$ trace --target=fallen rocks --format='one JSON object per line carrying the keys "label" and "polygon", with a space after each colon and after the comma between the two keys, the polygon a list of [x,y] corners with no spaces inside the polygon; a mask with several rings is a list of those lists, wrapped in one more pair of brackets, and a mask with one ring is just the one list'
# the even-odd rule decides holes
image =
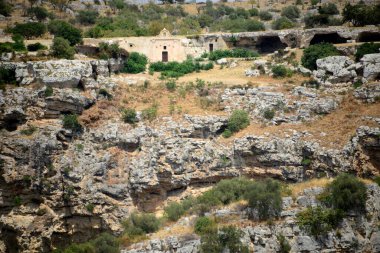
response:
{"label": "fallen rocks", "polygon": [[363,76],[367,81],[378,80],[380,79],[380,53],[375,53],[377,54],[368,54],[363,56],[360,60],[363,66]]}

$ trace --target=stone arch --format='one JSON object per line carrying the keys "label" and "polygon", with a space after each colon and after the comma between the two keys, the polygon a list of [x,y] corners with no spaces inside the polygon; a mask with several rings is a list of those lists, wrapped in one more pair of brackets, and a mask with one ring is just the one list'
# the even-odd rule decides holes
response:
{"label": "stone arch", "polygon": [[334,33],[330,33],[316,34],[314,35],[310,42],[310,45],[322,43],[330,43],[334,44],[345,43],[347,42],[347,39],[340,36],[337,32],[332,32]]}

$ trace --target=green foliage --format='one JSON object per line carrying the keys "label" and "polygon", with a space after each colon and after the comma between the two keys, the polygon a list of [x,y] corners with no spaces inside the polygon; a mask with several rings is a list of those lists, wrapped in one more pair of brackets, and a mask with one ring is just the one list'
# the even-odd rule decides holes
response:
{"label": "green foliage", "polygon": [[27,47],[28,51],[34,51],[45,50],[48,48],[42,44],[38,42],[37,43],[29,44]]}
{"label": "green foliage", "polygon": [[378,184],[380,187],[380,176],[377,176],[374,178],[374,182]]}
{"label": "green foliage", "polygon": [[275,115],[275,111],[273,109],[267,108],[263,111],[263,117],[268,120],[272,120],[273,119]]}
{"label": "green foliage", "polygon": [[63,120],[63,127],[67,129],[70,129],[74,131],[78,131],[82,129],[82,127],[79,122],[78,119],[77,115],[73,114],[66,114],[68,115],[64,115]]}
{"label": "green foliage", "polygon": [[95,207],[94,204],[90,203],[86,205],[86,208],[88,212],[93,213]]}
{"label": "green foliage", "polygon": [[121,111],[122,116],[122,120],[126,123],[133,124],[137,122],[137,115],[135,109],[130,108],[124,109],[124,107]]}
{"label": "green foliage", "polygon": [[15,196],[13,200],[14,205],[16,206],[20,206],[22,203],[22,198],[19,196]]}
{"label": "green foliage", "polygon": [[201,235],[209,233],[216,229],[216,222],[212,219],[210,217],[202,216],[198,218],[195,223],[194,228],[195,233]]}
{"label": "green foliage", "polygon": [[184,208],[182,204],[175,202],[171,202],[164,208],[165,216],[171,221],[176,221],[184,214],[186,210]]}
{"label": "green foliage", "polygon": [[45,97],[49,97],[53,95],[54,91],[52,87],[53,86],[47,85],[45,89],[45,93],[44,91]]}
{"label": "green foliage", "polygon": [[75,52],[74,48],[70,46],[69,41],[65,39],[60,37],[56,37],[55,39],[54,37],[53,43],[51,47],[52,53],[53,56],[58,58],[73,59],[74,57]]}
{"label": "green foliage", "polygon": [[273,77],[276,78],[290,77],[292,75],[292,71],[284,66],[282,65],[276,65],[272,67],[272,69]]}
{"label": "green foliage", "polygon": [[308,233],[316,237],[319,236],[324,236],[330,231],[338,226],[343,217],[342,211],[338,210],[330,209],[319,207],[308,207],[307,209],[297,214],[297,222],[300,227]]}
{"label": "green foliage", "polygon": [[318,10],[320,14],[334,15],[339,14],[339,11],[336,5],[337,4],[331,3],[325,3],[318,9],[320,10]]}
{"label": "green foliage", "polygon": [[127,73],[138,73],[143,72],[145,71],[148,60],[146,56],[142,54],[140,54],[136,52],[132,52],[129,56],[129,57],[125,63],[122,72]]}
{"label": "green foliage", "polygon": [[0,0],[0,15],[2,15],[6,17],[12,16],[11,15],[12,9],[12,5],[11,5],[5,0]]}
{"label": "green foliage", "polygon": [[29,9],[28,8],[28,13],[33,17],[37,18],[38,21],[41,22],[45,20],[49,15],[49,13],[46,8],[42,7],[33,7]]}
{"label": "green foliage", "polygon": [[343,15],[343,21],[346,22],[350,22],[355,26],[361,26],[373,24],[373,25],[380,24],[380,4],[374,5],[366,5],[365,3],[361,2],[355,5],[352,5],[349,3],[346,4],[343,10],[342,17]]}
{"label": "green foliage", "polygon": [[57,253],[117,253],[120,251],[119,247],[119,243],[117,238],[107,233],[102,233],[96,238],[85,243],[78,244],[74,243],[70,245],[65,249],[61,249],[55,250],[52,252]]}
{"label": "green foliage", "polygon": [[316,64],[316,60],[330,56],[334,56],[339,55],[339,51],[332,44],[328,43],[322,43],[320,44],[312,45],[305,49],[303,53],[303,55],[301,59],[301,64],[305,67],[311,70],[315,70],[317,68]]}
{"label": "green foliage", "polygon": [[247,127],[250,123],[249,116],[247,112],[243,110],[234,110],[228,120],[227,127],[227,129],[231,131],[233,133],[237,132]]}
{"label": "green foliage", "polygon": [[253,9],[249,9],[248,11],[250,15],[250,16],[254,17],[252,16],[259,16],[259,10],[256,8],[251,8]]}
{"label": "green foliage", "polygon": [[356,80],[353,84],[354,89],[356,89],[362,86],[363,84],[362,80],[361,79],[357,79],[359,80]]}
{"label": "green foliage", "polygon": [[55,37],[61,37],[69,41],[70,45],[73,46],[77,44],[82,42],[82,37],[81,32],[80,30],[69,23],[65,21],[61,20],[52,20],[48,25],[48,29],[51,34],[55,35]]}
{"label": "green foliage", "polygon": [[248,201],[248,206],[253,209],[257,211],[257,215],[260,220],[265,220],[279,216],[282,209],[281,188],[281,184],[275,180],[269,179],[265,179],[267,180],[257,182],[249,186],[245,195],[245,197]]}
{"label": "green foliage", "polygon": [[314,6],[318,4],[320,1],[321,0],[311,0],[311,4]]}
{"label": "green foliage", "polygon": [[312,162],[310,158],[305,157],[305,158],[302,159],[301,164],[304,166],[309,166],[311,163]]}
{"label": "green foliage", "polygon": [[160,62],[152,63],[150,66],[149,70],[152,71],[161,72],[161,76],[163,77],[170,78],[177,78],[189,73],[202,70],[208,70],[213,68],[213,63],[201,64],[193,59],[189,59],[181,63],[174,61],[166,63]]}
{"label": "green foliage", "polygon": [[45,24],[37,22],[28,22],[30,23],[16,24],[14,28],[10,29],[13,34],[18,34],[26,38],[30,39],[34,37],[39,37],[46,33],[47,29]]}
{"label": "green foliage", "polygon": [[90,37],[91,38],[99,38],[104,36],[104,32],[102,28],[98,26],[96,26],[91,28],[86,32],[86,36]]}
{"label": "green foliage", "polygon": [[257,52],[246,49],[238,48],[237,49],[227,50],[216,50],[210,53],[209,55],[209,59],[213,61],[215,61],[222,58],[245,58],[258,57],[259,55]]}
{"label": "green foliage", "polygon": [[95,10],[83,10],[79,11],[76,17],[76,18],[80,24],[85,25],[90,25],[95,24],[97,17],[98,19],[99,13]]}
{"label": "green foliage", "polygon": [[243,196],[248,187],[253,184],[253,182],[247,179],[243,178],[232,178],[234,179],[225,180],[221,180],[213,189],[213,190],[215,194],[218,198],[221,203],[225,205],[241,199],[242,199]]}
{"label": "green foliage", "polygon": [[260,11],[259,16],[261,20],[268,21],[272,19],[272,14],[270,12],[266,11]]}
{"label": "green foliage", "polygon": [[152,105],[152,106],[148,108],[143,110],[141,114],[142,118],[147,120],[150,121],[154,120],[157,116],[158,110],[158,105]]}
{"label": "green foliage", "polygon": [[291,249],[291,247],[289,243],[286,239],[284,235],[280,234],[278,236],[277,234],[277,239],[279,243],[280,247],[279,251],[277,252],[282,253],[289,253]]}
{"label": "green foliage", "polygon": [[226,249],[228,249],[228,252],[235,253],[249,253],[248,247],[244,246],[240,240],[244,233],[239,229],[233,226],[226,226],[228,227],[223,227],[218,231],[214,230],[209,233],[203,234],[201,238],[201,252],[206,253],[218,253],[222,252]]}
{"label": "green foliage", "polygon": [[367,197],[366,187],[364,183],[354,176],[349,174],[341,174],[336,178],[334,179],[332,183],[328,185],[324,194],[324,202],[328,205],[336,209],[341,210],[345,212],[351,211],[364,212],[366,203]]}
{"label": "green foliage", "polygon": [[101,59],[118,58],[122,55],[121,54],[122,51],[117,43],[114,43],[110,44],[105,42],[101,42],[100,44],[99,42],[99,55]]}
{"label": "green foliage", "polygon": [[12,36],[12,39],[14,42],[12,46],[15,51],[25,51],[26,49],[24,42],[24,40],[22,36],[18,34],[16,34]]}
{"label": "green foliage", "polygon": [[153,214],[143,213],[137,214],[139,213],[132,213],[128,219],[123,222],[123,225],[125,229],[125,233],[128,237],[133,238],[137,236],[143,235],[147,233],[151,233],[156,232],[159,228],[161,224],[160,220],[156,218],[157,217]]}
{"label": "green foliage", "polygon": [[380,45],[380,43],[375,43],[371,42],[369,43],[365,43],[360,45],[357,49],[355,55],[356,60],[358,61],[366,54],[368,54],[379,53]]}
{"label": "green foliage", "polygon": [[307,28],[319,27],[332,26],[342,25],[342,21],[339,19],[335,18],[328,14],[319,14],[315,15],[309,15],[305,16],[304,21]]}
{"label": "green foliage", "polygon": [[165,85],[167,90],[170,91],[175,91],[176,87],[176,83],[175,80],[170,80],[166,82]]}
{"label": "green foliage", "polygon": [[291,5],[284,7],[281,12],[281,14],[282,16],[287,18],[291,20],[294,20],[300,17],[300,11],[298,7],[296,6]]}
{"label": "green foliage", "polygon": [[13,69],[9,69],[2,66],[0,66],[0,85],[11,84],[15,84],[16,82],[15,74],[15,70]]}
{"label": "green foliage", "polygon": [[227,129],[225,129],[222,134],[222,135],[224,138],[228,138],[232,136],[233,134],[231,130]]}
{"label": "green foliage", "polygon": [[281,17],[272,22],[272,28],[276,30],[289,29],[294,27],[295,25],[291,20],[286,17]]}
{"label": "green foliage", "polygon": [[3,42],[5,43],[0,43],[0,53],[7,53],[14,52],[13,43],[7,42]]}
{"label": "green foliage", "polygon": [[33,133],[37,131],[37,128],[35,126],[31,125],[29,125],[26,129],[22,129],[20,132],[21,134],[29,136],[33,134]]}

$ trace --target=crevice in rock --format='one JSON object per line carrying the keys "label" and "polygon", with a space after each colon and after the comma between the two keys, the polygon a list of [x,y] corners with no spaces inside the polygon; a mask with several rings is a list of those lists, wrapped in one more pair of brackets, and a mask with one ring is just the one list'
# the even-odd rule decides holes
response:
{"label": "crevice in rock", "polygon": [[311,41],[310,40],[310,45],[312,45],[322,43],[330,43],[334,44],[345,43],[347,42],[347,39],[342,37],[336,32],[332,33],[322,34],[315,34]]}
{"label": "crevice in rock", "polygon": [[17,232],[10,228],[4,227],[3,227],[1,231],[2,239],[4,240],[2,240],[5,244],[7,252],[8,253],[17,253],[21,251],[21,249],[18,244],[17,237],[19,236]]}
{"label": "crevice in rock", "polygon": [[380,41],[380,33],[378,32],[363,32],[358,35],[357,42],[371,42]]}

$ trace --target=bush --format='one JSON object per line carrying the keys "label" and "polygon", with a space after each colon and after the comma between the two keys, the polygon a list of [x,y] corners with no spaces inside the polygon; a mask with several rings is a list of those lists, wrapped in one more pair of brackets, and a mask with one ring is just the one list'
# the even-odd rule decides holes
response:
{"label": "bush", "polygon": [[158,107],[157,105],[154,105],[150,107],[146,109],[145,108],[142,112],[142,115],[141,115],[143,119],[145,119],[149,121],[151,121],[155,119],[157,117]]}
{"label": "bush", "polygon": [[291,6],[284,7],[281,12],[281,16],[285,17],[291,20],[294,20],[300,17],[300,11],[298,7],[290,5]]}
{"label": "bush", "polygon": [[241,237],[243,236],[243,232],[239,229],[233,226],[228,226],[226,227],[222,227],[219,231],[215,230],[209,233],[203,234],[201,238],[201,252],[208,253],[215,253],[224,252],[227,248],[229,253],[230,252],[249,253],[248,247],[244,246],[241,241]]}
{"label": "bush", "polygon": [[228,58],[226,57],[235,58],[245,58],[258,57],[259,55],[257,52],[246,49],[244,49],[238,48],[240,49],[224,50],[216,50],[210,53],[209,56],[209,60],[215,61],[222,58]]}
{"label": "bush", "polygon": [[46,8],[42,7],[33,7],[29,9],[28,8],[28,13],[33,17],[38,18],[36,19],[40,22],[45,20],[49,15],[49,13]]}
{"label": "bush", "polygon": [[337,4],[331,3],[325,3],[318,9],[320,10],[318,10],[320,14],[334,15],[339,14],[339,11],[336,5]]}
{"label": "bush", "polygon": [[126,123],[133,124],[137,122],[137,114],[135,110],[136,109],[128,108],[126,109],[122,109],[121,112],[122,116],[122,120]]}
{"label": "bush", "polygon": [[242,110],[237,110],[233,111],[228,121],[227,128],[228,129],[232,132],[237,132],[247,127],[250,123],[249,116],[247,112]]}
{"label": "bush", "polygon": [[160,225],[160,221],[156,217],[154,214],[140,213],[142,214],[132,213],[130,217],[125,221],[123,223],[125,230],[126,235],[127,235],[131,238],[138,236],[143,235],[147,233],[151,233],[155,232],[159,229]]}
{"label": "bush", "polygon": [[180,203],[174,202],[170,202],[164,209],[165,214],[167,218],[171,221],[176,221],[185,213],[185,209],[184,208]]}
{"label": "bush", "polygon": [[14,42],[12,45],[12,48],[16,51],[25,51],[26,49],[24,42],[24,40],[22,36],[18,34],[17,34],[13,36],[12,37],[12,38]]}
{"label": "bush", "polygon": [[96,26],[91,28],[87,31],[86,36],[87,36],[91,38],[99,38],[104,36],[104,32],[102,28],[98,26]]}
{"label": "bush", "polygon": [[293,22],[289,19],[286,17],[281,17],[272,22],[272,28],[276,30],[289,29],[294,27],[295,26]]}
{"label": "bush", "polygon": [[73,59],[74,57],[75,52],[74,48],[70,46],[69,41],[65,39],[60,37],[56,37],[53,41],[53,45],[51,46],[52,54],[53,56],[58,58]]}
{"label": "bush", "polygon": [[311,70],[315,70],[317,68],[316,64],[316,60],[330,56],[332,56],[339,55],[339,51],[334,47],[334,45],[327,43],[322,43],[320,44],[312,45],[305,49],[303,53],[303,55],[301,59],[301,64],[305,67]]}
{"label": "bush", "polygon": [[272,120],[273,119],[275,115],[275,111],[272,109],[267,108],[267,110],[266,108],[263,112],[263,117],[268,120]]}
{"label": "bush", "polygon": [[194,226],[194,230],[197,234],[201,235],[212,232],[212,231],[216,229],[216,224],[214,220],[208,217],[204,216],[202,216],[197,219]]}
{"label": "bush", "polygon": [[73,114],[66,114],[68,115],[64,115],[63,120],[63,127],[67,129],[70,129],[74,131],[79,131],[83,128],[82,127],[79,122],[78,119],[77,115]]}
{"label": "bush", "polygon": [[140,54],[136,52],[132,52],[129,56],[129,57],[125,63],[122,72],[129,73],[139,73],[145,71],[148,60],[146,56],[142,54]]}
{"label": "bush", "polygon": [[29,136],[32,135],[36,130],[37,132],[37,128],[35,126],[31,125],[30,124],[27,128],[20,131],[21,134]]}
{"label": "bush", "polygon": [[152,71],[161,72],[162,77],[171,78],[177,78],[189,73],[196,71],[204,70],[208,70],[213,68],[213,63],[201,64],[200,63],[191,59],[189,59],[181,63],[179,63],[175,61],[166,63],[160,62],[152,63],[150,66],[149,70]]}
{"label": "bush", "polygon": [[241,199],[243,198],[243,196],[247,189],[253,182],[247,179],[241,178],[234,178],[232,179],[226,180],[222,180],[213,188],[214,194],[218,197],[220,202],[225,205]]}
{"label": "bush", "polygon": [[253,209],[257,211],[257,215],[260,220],[266,220],[270,218],[278,217],[282,209],[281,187],[280,183],[274,180],[270,179],[266,179],[266,180],[258,182],[249,186],[245,195],[245,197],[248,201],[248,206]]}
{"label": "bush", "polygon": [[176,82],[173,80],[171,80],[165,83],[165,85],[167,90],[170,91],[174,91],[176,88]]}
{"label": "bush", "polygon": [[376,43],[370,42],[372,43],[365,43],[360,45],[357,49],[355,55],[356,60],[358,61],[366,54],[380,53],[379,52],[380,46],[380,43]]}
{"label": "bush", "polygon": [[109,93],[109,91],[103,88],[101,88],[98,93],[98,95],[102,96],[108,100],[112,100],[113,97],[112,94]]}
{"label": "bush", "polygon": [[28,51],[34,51],[45,50],[48,48],[42,44],[38,42],[37,43],[29,44],[27,47]]}
{"label": "bush", "polygon": [[276,236],[279,243],[280,248],[278,252],[281,253],[289,253],[291,249],[291,247],[289,243],[286,239],[282,234],[280,234]]}
{"label": "bush", "polygon": [[337,227],[342,219],[343,218],[343,214],[340,210],[328,209],[320,207],[310,207],[296,215],[297,222],[301,229],[305,230],[308,233],[316,237],[319,236],[324,236],[331,230]]}
{"label": "bush", "polygon": [[248,10],[249,13],[251,17],[256,16],[260,15],[259,14],[259,10],[256,8],[252,8]]}
{"label": "bush", "polygon": [[12,9],[12,5],[11,5],[5,0],[0,0],[0,15],[6,16],[7,17],[11,16]]}
{"label": "bush", "polygon": [[355,26],[361,26],[373,24],[373,25],[380,24],[380,4],[374,5],[365,5],[367,4],[361,2],[355,5],[351,5],[350,3],[346,4],[343,10],[342,17],[343,15],[343,21],[346,22],[350,22]]}
{"label": "bush", "polygon": [[82,38],[81,31],[77,28],[63,20],[54,20],[49,23],[48,28],[49,32],[57,37],[61,37],[69,41],[70,45],[73,46],[77,44],[82,42]]}
{"label": "bush", "polygon": [[257,20],[251,19],[253,20],[247,20],[246,23],[246,31],[250,32],[257,31],[264,31],[265,29],[265,27],[263,23]]}
{"label": "bush", "polygon": [[114,43],[110,44],[105,42],[101,42],[100,44],[99,42],[99,55],[101,59],[118,58],[121,56],[122,51],[117,43]]}
{"label": "bush", "polygon": [[272,67],[272,69],[273,77],[275,78],[290,77],[292,75],[292,71],[284,66],[282,65],[276,65]]}
{"label": "bush", "polygon": [[332,183],[328,185],[323,195],[323,199],[325,203],[333,208],[341,210],[345,212],[350,211],[357,211],[361,212],[365,211],[365,207],[367,196],[366,187],[364,183],[354,176],[349,174],[340,174]]}
{"label": "bush", "polygon": [[99,14],[97,11],[93,10],[82,10],[80,11],[79,11],[76,17],[76,18],[80,24],[85,25],[90,25],[95,24],[97,17],[98,19]]}
{"label": "bush", "polygon": [[34,37],[39,37],[46,33],[47,30],[45,24],[36,22],[29,22],[31,23],[16,24],[14,28],[11,29],[12,33],[14,34],[18,34],[26,38],[30,39]]}
{"label": "bush", "polygon": [[74,243],[68,246],[66,249],[62,250],[58,249],[53,251],[55,253],[116,253],[120,251],[119,248],[119,242],[117,238],[107,233],[102,233],[96,238],[85,243],[78,244]]}
{"label": "bush", "polygon": [[0,43],[0,54],[3,53],[15,52],[14,51],[13,45],[15,44],[8,42],[3,42],[5,43]]}
{"label": "bush", "polygon": [[11,84],[15,84],[16,82],[15,74],[15,70],[13,69],[9,69],[2,66],[0,66],[0,85]]}
{"label": "bush", "polygon": [[268,21],[272,19],[272,14],[267,11],[261,11],[259,14],[259,16],[261,20]]}
{"label": "bush", "polygon": [[52,86],[48,85],[47,85],[45,89],[45,93],[44,91],[45,97],[49,97],[53,95],[54,92]]}
{"label": "bush", "polygon": [[378,184],[379,187],[380,185],[380,176],[378,176],[374,178],[374,182]]}

